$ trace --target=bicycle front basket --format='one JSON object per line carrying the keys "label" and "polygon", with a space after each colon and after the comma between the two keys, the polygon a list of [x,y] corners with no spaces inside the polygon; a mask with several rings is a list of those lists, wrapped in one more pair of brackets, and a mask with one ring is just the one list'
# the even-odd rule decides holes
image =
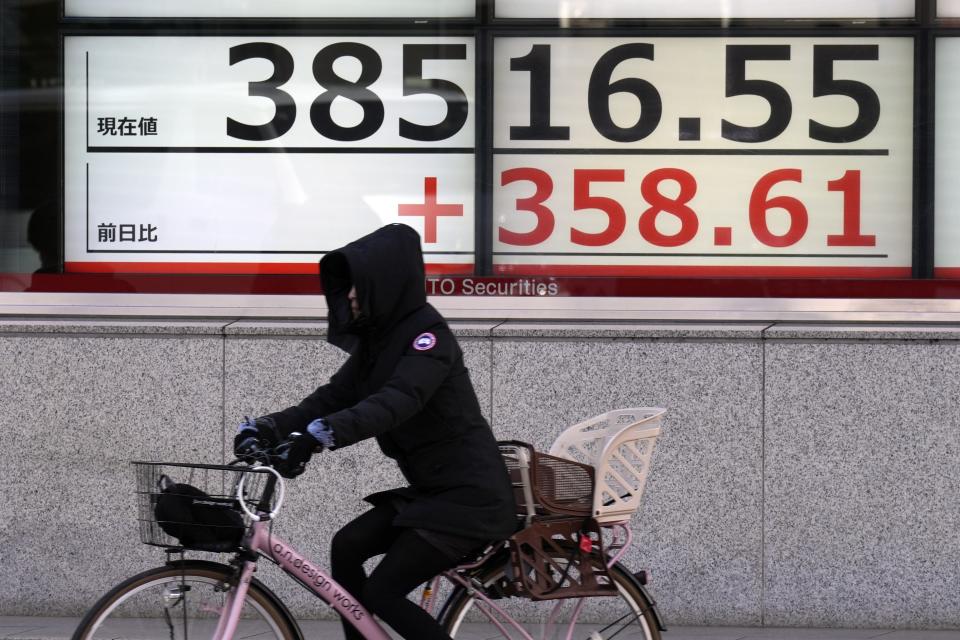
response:
{"label": "bicycle front basket", "polygon": [[255,509],[259,504],[267,476],[252,469],[214,465],[142,462],[134,462],[137,478],[138,505],[141,541],[149,545],[221,552],[237,550],[248,523],[235,495],[236,486],[243,473],[248,477],[244,485],[245,501]]}

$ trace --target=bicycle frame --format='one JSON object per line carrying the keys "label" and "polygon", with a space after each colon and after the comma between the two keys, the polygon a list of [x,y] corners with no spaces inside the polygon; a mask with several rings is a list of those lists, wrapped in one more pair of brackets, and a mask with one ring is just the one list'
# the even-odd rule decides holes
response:
{"label": "bicycle frame", "polygon": [[[365,608],[345,589],[336,583],[327,572],[306,558],[287,542],[271,534],[268,520],[252,523],[247,546],[250,550],[273,560],[286,573],[331,606],[369,640],[390,640],[390,636]],[[434,592],[441,577],[472,591],[484,606],[476,606],[505,637],[510,637],[505,626],[510,625],[524,640],[535,640],[521,625],[459,572],[478,568],[500,548],[496,548],[475,562],[458,566],[433,579],[430,585],[430,592],[425,592],[420,605],[431,614],[435,600],[428,593]],[[246,595],[256,569],[256,561],[247,559],[242,564],[237,585],[228,593],[212,640],[231,640],[236,629]],[[632,538],[632,533],[627,523],[617,523],[604,526],[615,532],[615,540],[608,549],[617,551],[610,558],[607,566],[612,567],[625,552]],[[583,600],[576,605],[565,635],[566,640],[572,638]],[[565,600],[558,600],[553,613],[557,613]],[[618,532],[624,533],[624,540],[619,540]]]}
{"label": "bicycle frame", "polygon": [[[372,615],[345,589],[338,585],[325,570],[307,559],[288,543],[270,533],[268,521],[253,522],[247,546],[253,553],[259,553],[276,562],[281,569],[335,609],[344,619],[348,621],[368,640],[390,640],[390,636],[374,619]],[[213,640],[231,640],[236,629],[246,595],[256,567],[256,560],[246,560],[242,563],[238,583],[227,595]]]}
{"label": "bicycle frame", "polygon": [[[259,554],[271,559],[285,572],[333,608],[368,640],[391,640],[390,636],[354,596],[334,581],[329,574],[285,541],[272,535],[270,528],[271,519],[276,515],[283,500],[282,483],[278,500],[272,513],[259,511],[255,514],[246,508],[243,498],[243,478],[237,485],[238,502],[253,521],[245,537],[244,546],[252,556],[242,557],[237,584],[228,592],[212,640],[232,640],[255,571]],[[434,578],[424,592],[420,605],[431,615],[434,602],[432,595],[441,576],[456,584],[461,585],[479,600],[477,607],[506,638],[511,637],[505,625],[509,624],[526,640],[535,640],[519,623],[485,594],[482,585],[475,584],[460,573],[481,567],[500,547],[495,546],[476,562],[459,565]],[[608,567],[612,567],[624,554],[632,539],[632,533],[627,522],[611,522],[600,526],[612,532],[612,539],[606,551],[617,551],[609,557]],[[574,608],[565,637],[571,639],[583,605],[581,598]],[[554,618],[564,603],[564,599],[559,599],[550,615],[547,627],[552,627]],[[270,479],[265,493],[267,505],[274,492],[274,479]],[[273,471],[276,481],[281,478]]]}

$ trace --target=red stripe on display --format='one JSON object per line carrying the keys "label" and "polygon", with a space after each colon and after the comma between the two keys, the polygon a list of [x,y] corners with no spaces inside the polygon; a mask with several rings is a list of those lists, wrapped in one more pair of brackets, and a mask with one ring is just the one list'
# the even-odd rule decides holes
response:
{"label": "red stripe on display", "polygon": [[803,277],[877,278],[894,279],[911,277],[911,267],[849,267],[779,266],[690,266],[677,265],[667,266],[643,265],[535,265],[501,264],[494,266],[495,274],[502,276],[547,276],[658,277],[745,277],[778,278]]}
{"label": "red stripe on display", "polygon": [[67,273],[160,274],[283,274],[302,275],[318,273],[318,263],[251,263],[229,262],[220,263],[200,262],[65,262],[64,268]]}
{"label": "red stripe on display", "polygon": [[[108,274],[197,274],[206,275],[211,274],[234,275],[316,275],[319,271],[318,263],[255,263],[233,262],[216,263],[206,262],[66,262],[63,267],[67,273]],[[426,264],[428,275],[457,275],[470,274],[475,267],[471,262],[466,264]]]}

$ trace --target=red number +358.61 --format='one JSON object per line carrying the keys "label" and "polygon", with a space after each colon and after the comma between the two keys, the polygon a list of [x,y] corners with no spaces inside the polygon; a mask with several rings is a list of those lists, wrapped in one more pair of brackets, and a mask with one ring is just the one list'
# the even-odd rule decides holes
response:
{"label": "red number +358.61", "polygon": [[[638,229],[642,238],[651,245],[662,247],[677,247],[692,241],[700,228],[696,212],[689,205],[697,191],[696,179],[688,172],[678,168],[662,168],[647,173],[640,185],[641,195],[649,206],[640,215]],[[764,245],[781,248],[794,245],[804,237],[809,223],[806,207],[798,198],[785,195],[770,197],[771,188],[782,182],[802,182],[802,170],[788,168],[770,171],[757,181],[749,197],[748,217],[751,230],[755,238]],[[570,242],[582,246],[597,247],[609,245],[618,240],[626,230],[626,213],[622,205],[613,198],[591,194],[591,185],[598,183],[621,183],[625,181],[625,171],[610,169],[575,169],[573,178],[573,211],[599,210],[608,216],[605,228],[597,232],[588,232],[572,227],[570,231]],[[531,182],[536,189],[531,196],[516,199],[516,210],[533,213],[536,219],[535,227],[527,232],[515,232],[501,226],[498,230],[499,242],[516,246],[533,246],[546,241],[554,232],[556,225],[555,214],[545,203],[553,195],[554,183],[548,172],[530,167],[506,169],[501,175],[501,186],[521,181]],[[827,246],[876,246],[875,236],[862,234],[860,228],[860,170],[847,170],[841,178],[827,182],[828,190],[843,193],[843,233],[827,235]],[[786,231],[775,233],[768,224],[768,213],[775,208],[785,211],[789,220]],[[673,215],[679,222],[679,228],[674,234],[664,234],[657,227],[658,217],[663,214]],[[659,188],[664,181],[673,181],[680,189],[675,197],[664,195]]]}

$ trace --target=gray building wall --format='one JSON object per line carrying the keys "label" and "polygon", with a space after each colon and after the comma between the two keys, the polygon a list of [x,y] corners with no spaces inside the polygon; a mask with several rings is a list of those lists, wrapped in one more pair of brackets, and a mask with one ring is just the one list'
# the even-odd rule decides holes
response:
{"label": "gray building wall", "polygon": [[[484,410],[498,437],[529,440],[544,449],[565,426],[615,407],[660,406],[668,408],[642,508],[633,521],[637,541],[624,563],[653,572],[651,591],[667,624],[960,627],[960,556],[958,495],[960,331],[946,327],[752,324],[534,324],[514,322],[454,323]],[[163,551],[138,543],[131,459],[219,462],[228,457],[235,425],[243,415],[256,415],[297,402],[336,369],[345,356],[325,342],[323,324],[304,321],[84,320],[0,320],[0,445],[5,499],[0,502],[0,615],[79,615],[109,587],[132,573],[162,563]],[[363,495],[401,482],[396,469],[369,442],[316,457],[307,473],[293,483],[276,531],[316,559],[326,558],[329,539],[339,526],[362,510]],[[300,617],[326,617],[326,608],[263,563],[260,578],[275,586]]]}

